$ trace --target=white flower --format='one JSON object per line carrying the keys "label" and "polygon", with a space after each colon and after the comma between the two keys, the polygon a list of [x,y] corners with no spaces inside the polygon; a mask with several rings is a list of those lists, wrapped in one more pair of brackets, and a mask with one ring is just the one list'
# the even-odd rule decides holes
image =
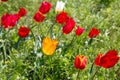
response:
{"label": "white flower", "polygon": [[65,2],[59,1],[57,1],[56,7],[55,11],[58,12],[59,12],[63,11],[65,4]]}

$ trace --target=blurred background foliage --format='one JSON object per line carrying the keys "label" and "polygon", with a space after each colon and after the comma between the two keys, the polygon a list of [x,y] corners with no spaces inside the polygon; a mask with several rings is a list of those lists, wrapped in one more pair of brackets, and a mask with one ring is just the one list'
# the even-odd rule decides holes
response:
{"label": "blurred background foliage", "polygon": [[[56,13],[55,12],[55,8],[57,0],[49,0],[52,4],[53,5],[51,10],[47,16],[46,20],[42,23],[38,24],[33,21],[33,17],[36,11],[38,10],[42,0],[8,0],[10,1],[4,3],[0,2],[0,17],[7,12],[10,13],[16,13],[19,9],[20,7],[24,7],[27,9],[28,13],[24,18],[20,19],[18,23],[15,28],[12,29],[8,32],[1,29],[0,34],[0,46],[1,44],[0,51],[0,80],[74,80],[76,79],[77,71],[74,67],[73,65],[74,59],[77,54],[79,54],[87,56],[88,62],[86,69],[80,72],[80,77],[79,75],[80,80],[85,80],[89,79],[92,75],[92,74],[90,76],[89,71],[91,66],[94,60],[98,53],[105,53],[109,50],[111,49],[115,49],[119,51],[120,53],[120,0],[62,0],[67,2],[65,6],[64,11],[68,12],[68,14],[74,18],[78,25],[85,28],[85,32],[80,36],[78,37],[74,36],[75,32],[75,30],[74,30],[68,35],[63,35],[61,31],[62,30],[59,30],[62,26],[58,24],[54,24],[53,34],[59,41],[59,46],[54,55],[50,56],[43,55],[42,51],[41,50],[41,42],[43,37],[46,36],[50,26],[52,25],[55,20]],[[120,61],[116,66],[110,69],[101,69],[95,78],[97,79],[95,80],[119,80],[120,78]],[[26,39],[22,39],[17,49],[13,47],[19,38],[17,34],[17,29],[22,25],[24,25],[28,27],[34,27],[32,30],[31,34]],[[88,44],[89,40],[88,35],[89,31],[92,27],[96,27],[101,30],[100,31],[100,35],[96,38],[93,41],[91,45]],[[1,55],[5,52],[7,53],[7,60],[5,64],[3,64],[3,58],[5,58]],[[96,66],[93,67],[93,71],[92,73],[94,73],[96,69]],[[72,44],[70,44],[72,40],[74,40]],[[59,35],[62,35],[60,38]],[[1,34],[5,34],[4,36]]]}

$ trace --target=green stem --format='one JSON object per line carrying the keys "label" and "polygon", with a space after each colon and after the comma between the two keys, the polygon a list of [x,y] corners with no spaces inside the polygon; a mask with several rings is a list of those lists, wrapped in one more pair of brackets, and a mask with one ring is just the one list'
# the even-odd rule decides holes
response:
{"label": "green stem", "polygon": [[94,63],[92,63],[89,73],[91,74],[93,69]]}
{"label": "green stem", "polygon": [[93,38],[91,38],[88,43],[88,45],[91,45],[93,41]]}
{"label": "green stem", "polygon": [[4,65],[7,58],[6,53],[5,43],[3,46],[3,55]]}
{"label": "green stem", "polygon": [[35,23],[30,29],[33,29],[36,25]]}
{"label": "green stem", "polygon": [[44,59],[45,61],[44,57],[45,58],[43,54],[43,60],[42,71],[42,76],[41,80],[44,80],[44,70],[45,72],[44,68],[45,70],[44,64],[45,66],[45,62]]}
{"label": "green stem", "polygon": [[58,36],[57,34],[58,40],[61,40],[61,38],[63,34],[61,34],[61,27],[59,27]]}
{"label": "green stem", "polygon": [[34,67],[34,71],[33,76],[33,80],[36,80],[37,70],[38,62],[38,58],[37,56],[35,62]]}
{"label": "green stem", "polygon": [[117,73],[118,73],[120,69],[120,67],[114,72]]}
{"label": "green stem", "polygon": [[[115,72],[116,76],[117,74],[116,78],[118,78],[120,73],[119,74],[120,67],[118,67],[118,68]],[[118,66],[119,66],[119,65],[118,64]]]}
{"label": "green stem", "polygon": [[19,45],[21,38],[19,37],[17,42],[15,44],[15,49],[17,49]]}
{"label": "green stem", "polygon": [[35,42],[35,36],[32,30],[33,29],[30,29],[32,36],[34,39]]}
{"label": "green stem", "polygon": [[47,33],[47,36],[50,32],[50,36],[52,39],[53,36],[53,32],[52,34],[53,30],[53,26],[54,26],[56,22],[54,22],[50,27]]}
{"label": "green stem", "polygon": [[94,80],[96,74],[97,74],[101,67],[98,67],[96,71],[92,77],[91,80]]}
{"label": "green stem", "polygon": [[77,75],[76,80],[78,80],[80,72],[80,70],[79,70]]}

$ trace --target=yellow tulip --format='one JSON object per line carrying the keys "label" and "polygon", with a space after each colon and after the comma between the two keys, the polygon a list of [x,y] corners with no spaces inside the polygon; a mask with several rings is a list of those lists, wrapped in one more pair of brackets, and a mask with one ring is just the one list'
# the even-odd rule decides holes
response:
{"label": "yellow tulip", "polygon": [[49,37],[45,37],[43,40],[42,45],[42,50],[44,53],[44,54],[48,55],[52,55],[55,51],[58,44],[58,41],[55,39],[51,40]]}

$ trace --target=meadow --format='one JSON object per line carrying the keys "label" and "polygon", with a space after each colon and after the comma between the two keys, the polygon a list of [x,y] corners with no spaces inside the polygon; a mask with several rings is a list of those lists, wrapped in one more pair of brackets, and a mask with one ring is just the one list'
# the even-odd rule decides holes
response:
{"label": "meadow", "polygon": [[[120,53],[120,15],[120,0],[60,0],[65,2],[64,10],[62,10],[68,14],[66,15],[70,17],[71,22],[67,25],[67,21],[61,24],[56,18],[62,11],[56,11],[56,4],[58,0],[9,0],[5,2],[1,0],[0,3],[0,80],[120,80],[120,61],[115,59],[118,58]],[[100,64],[96,65],[95,60],[99,53],[104,54],[111,53],[114,49],[116,54],[111,56],[107,56],[107,59]],[[9,21],[8,18],[2,19],[3,15],[10,16],[10,14],[15,14],[19,13],[22,6],[26,11],[24,16],[22,15],[14,21],[13,19],[13,23],[11,17]],[[44,1],[51,3],[51,9],[46,13],[40,12],[40,7]],[[94,35],[95,31],[90,37],[90,32],[93,27],[100,31]],[[84,57],[76,59],[76,55],[85,56],[86,60],[80,60]],[[38,16],[35,19],[35,15],[37,12],[42,16],[39,21]],[[81,30],[78,30],[78,35],[76,32],[77,27],[79,26]],[[20,31],[21,26],[26,29],[24,34],[24,29]],[[78,64],[79,62],[82,66],[82,61],[84,69]],[[75,60],[79,61],[75,65]],[[109,64],[107,64],[107,60],[109,60]],[[72,26],[69,29],[68,26]],[[3,25],[3,20],[5,21]],[[101,56],[106,56],[105,54]],[[59,20],[64,17],[61,17]]]}

